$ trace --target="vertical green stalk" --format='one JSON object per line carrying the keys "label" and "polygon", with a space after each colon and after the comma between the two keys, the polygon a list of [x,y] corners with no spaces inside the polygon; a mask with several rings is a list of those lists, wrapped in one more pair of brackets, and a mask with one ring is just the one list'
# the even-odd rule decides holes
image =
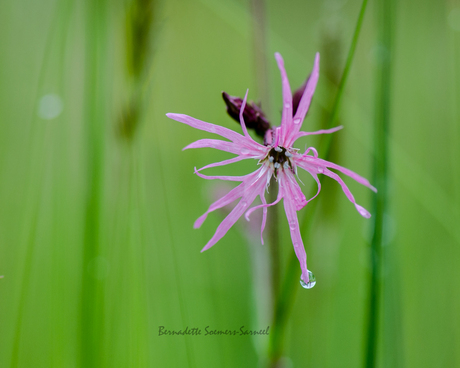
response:
{"label": "vertical green stalk", "polygon": [[79,366],[89,368],[102,366],[101,354],[103,350],[103,281],[95,278],[88,271],[88,265],[100,254],[101,248],[100,234],[101,230],[101,205],[104,157],[105,125],[106,115],[105,111],[106,103],[106,77],[107,57],[106,4],[104,0],[89,0],[86,4],[87,8],[85,73],[86,77],[85,86],[86,94],[85,106],[87,154],[87,186],[84,228],[83,260],[82,265],[82,283],[80,333],[80,359]]}
{"label": "vertical green stalk", "polygon": [[[270,98],[268,84],[268,70],[266,54],[266,31],[265,8],[264,0],[252,0],[251,5],[252,9],[253,29],[253,44],[255,69],[257,88],[257,94],[260,98],[264,112],[269,116],[269,102]],[[269,233],[270,265],[270,281],[272,310],[273,310],[279,290],[280,270],[280,263],[278,215],[278,205],[268,208],[269,213],[267,219],[268,223],[267,226]],[[270,182],[270,188],[268,201],[272,203],[277,199],[277,192],[273,189],[277,187],[276,181],[273,177]]]}
{"label": "vertical green stalk", "polygon": [[379,25],[379,50],[381,50],[378,60],[376,102],[376,109],[374,139],[374,169],[373,182],[379,191],[374,198],[374,214],[373,218],[374,228],[372,238],[370,257],[371,267],[371,276],[369,294],[369,303],[367,341],[365,367],[372,368],[376,366],[377,360],[378,337],[379,331],[378,326],[381,285],[382,251],[382,239],[384,231],[384,216],[387,206],[387,184],[388,162],[388,135],[390,119],[391,76],[392,42],[393,10],[392,0],[379,0],[377,8],[377,14]]}
{"label": "vertical green stalk", "polygon": [[270,94],[268,86],[268,69],[266,53],[266,33],[265,0],[251,0],[251,6],[253,25],[253,39],[254,61],[254,68],[256,77],[257,89],[257,95],[259,96],[264,112],[268,117],[270,114]]}
{"label": "vertical green stalk", "polygon": [[[153,26],[156,19],[156,0],[128,0],[123,7],[125,18],[123,28],[125,39],[125,61],[123,73],[125,79],[123,99],[117,112],[118,119],[114,122],[120,150],[123,173],[119,185],[119,202],[124,204],[117,208],[121,221],[119,225],[120,232],[125,237],[117,254],[121,255],[120,266],[128,275],[123,278],[125,282],[122,291],[126,296],[124,305],[120,307],[118,314],[126,316],[126,320],[118,330],[130,334],[126,348],[126,353],[122,355],[125,365],[136,366],[146,366],[148,359],[147,327],[144,322],[147,315],[146,305],[145,272],[145,242],[142,237],[144,225],[142,221],[141,206],[138,193],[140,180],[139,171],[140,152],[138,148],[140,143],[136,138],[144,113],[145,90],[141,88],[145,83],[147,72],[152,60]],[[121,360],[112,357],[112,362]]]}
{"label": "vertical green stalk", "polygon": [[126,100],[122,107],[120,118],[117,123],[116,129],[119,136],[129,142],[131,142],[137,132],[141,119],[144,91],[141,87],[146,79],[148,82],[147,74],[149,63],[152,59],[152,30],[155,24],[157,7],[156,0],[133,0],[127,5],[125,30],[126,42],[126,74],[128,81],[126,90],[128,91]]}
{"label": "vertical green stalk", "polygon": [[[274,318],[270,335],[269,350],[268,354],[271,367],[276,367],[282,355],[283,351],[284,338],[289,315],[295,300],[295,294],[299,287],[298,279],[299,281],[298,263],[294,252],[292,252],[288,263],[284,280],[275,309]],[[346,64],[340,82],[328,123],[325,129],[332,127],[337,120],[340,104],[353,59],[360,33],[368,0],[363,0],[347,57]],[[307,239],[309,231],[318,201],[312,201],[309,205],[303,218],[300,224],[300,228],[302,232],[303,239]],[[324,159],[328,158],[331,135],[323,135],[321,140],[320,151],[324,153]],[[310,197],[314,196],[317,190],[313,187]]]}
{"label": "vertical green stalk", "polygon": [[[22,334],[23,319],[32,278],[32,271],[36,248],[36,240],[44,183],[44,174],[46,162],[40,158],[40,153],[49,143],[49,137],[47,129],[43,130],[37,122],[36,111],[32,109],[31,123],[26,136],[31,153],[27,168],[29,175],[27,193],[25,197],[26,208],[23,210],[24,238],[21,242],[25,248],[22,278],[19,281],[19,300],[15,325],[10,367],[14,368],[20,366],[20,346]],[[50,29],[47,34],[45,47],[43,53],[35,95],[37,99],[43,91],[47,77],[47,71],[52,63],[52,56],[57,52],[53,49],[58,45],[58,54],[64,54],[63,48],[67,25],[71,14],[72,6],[62,2],[56,7]],[[63,76],[60,68],[58,73],[53,69],[54,74],[58,79]],[[58,66],[62,67],[62,60]]]}

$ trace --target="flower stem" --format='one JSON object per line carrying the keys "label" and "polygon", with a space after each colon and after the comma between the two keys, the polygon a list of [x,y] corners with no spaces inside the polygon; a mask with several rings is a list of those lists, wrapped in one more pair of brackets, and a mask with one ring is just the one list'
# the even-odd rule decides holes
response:
{"label": "flower stem", "polygon": [[370,254],[371,270],[371,276],[369,294],[369,303],[367,339],[365,367],[369,368],[376,367],[378,330],[379,306],[381,283],[380,273],[382,266],[382,239],[384,231],[384,214],[386,210],[387,196],[388,142],[388,134],[390,115],[390,97],[392,37],[392,12],[393,6],[391,0],[380,0],[378,8],[378,12],[380,27],[379,45],[382,51],[378,60],[378,82],[376,94],[376,108],[374,145],[375,149],[374,160],[374,182],[379,191],[375,197],[374,204],[374,227]]}
{"label": "flower stem", "polygon": [[[277,205],[276,205],[269,209],[270,213],[269,219],[270,223],[269,229],[270,243],[270,259],[271,281],[271,295],[273,307],[271,311],[275,311],[276,301],[278,297],[280,279],[280,265],[279,258],[280,260],[279,244],[278,213],[277,209],[278,209]],[[271,203],[275,202],[277,197],[277,193],[272,189],[269,193],[270,201]],[[273,189],[276,187],[276,180],[272,176],[270,186]]]}
{"label": "flower stem", "polygon": [[[276,367],[283,352],[284,337],[289,314],[295,300],[295,294],[299,287],[298,280],[298,263],[294,252],[292,252],[289,259],[283,284],[279,293],[279,297],[275,306],[275,310],[272,330],[270,335],[269,350],[268,354],[271,367]],[[348,53],[344,70],[341,77],[338,89],[328,122],[326,129],[332,127],[337,119],[345,84],[350,70],[367,6],[368,0],[363,0],[351,43]],[[301,222],[300,227],[304,239],[307,239],[309,230],[318,201],[312,201],[309,205]],[[320,148],[324,154],[324,158],[328,159],[331,135],[323,135]],[[317,188],[313,188],[310,198],[314,196]]]}
{"label": "flower stem", "polygon": [[[254,60],[257,88],[257,92],[264,110],[265,114],[270,115],[269,106],[268,70],[266,54],[266,33],[265,4],[265,0],[251,0],[251,6],[253,25],[253,40]],[[274,310],[279,290],[280,270],[279,234],[278,221],[278,206],[276,205],[268,209],[269,213],[267,218],[269,233],[270,261],[271,280],[270,281],[272,310]],[[277,192],[272,189],[277,187],[276,181],[273,177],[270,183],[269,202],[274,202],[277,197]]]}

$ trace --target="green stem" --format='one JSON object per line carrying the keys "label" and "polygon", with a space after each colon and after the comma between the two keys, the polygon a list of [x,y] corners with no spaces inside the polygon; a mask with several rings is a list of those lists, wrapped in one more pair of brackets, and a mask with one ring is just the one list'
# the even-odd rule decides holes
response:
{"label": "green stem", "polygon": [[[277,299],[279,291],[280,279],[280,268],[279,235],[279,230],[278,225],[279,221],[278,210],[278,206],[274,204],[273,208],[269,208],[269,232],[270,240],[269,244],[270,248],[270,260],[271,282],[271,298],[273,306],[272,310],[274,311],[275,307],[275,302]],[[272,177],[270,184],[271,190],[269,193],[269,202],[272,203],[276,201],[277,197],[277,192],[273,190],[276,186],[276,180]]]}
{"label": "green stem", "polygon": [[[255,70],[257,87],[257,94],[260,98],[265,113],[269,116],[269,105],[268,70],[266,54],[266,32],[265,9],[265,4],[264,0],[252,0],[251,4],[252,8],[253,28],[253,43]],[[272,309],[273,311],[279,290],[280,270],[280,263],[278,215],[278,206],[276,205],[268,209],[269,213],[267,218],[268,222],[267,227],[269,231],[269,239],[271,282],[270,280]],[[269,202],[274,203],[277,197],[277,192],[272,189],[269,193]],[[272,177],[270,188],[276,188],[276,180]]]}
{"label": "green stem", "polygon": [[86,87],[86,124],[87,153],[87,195],[85,207],[84,236],[82,270],[82,282],[80,320],[80,359],[79,366],[91,368],[102,366],[103,326],[103,295],[104,281],[95,279],[88,271],[88,266],[101,252],[100,232],[101,223],[100,219],[104,160],[104,138],[106,114],[105,110],[107,93],[105,76],[106,62],[106,2],[101,1],[88,1],[87,6],[88,14],[87,18],[86,51]]}
{"label": "green stem", "polygon": [[386,209],[387,197],[388,146],[388,135],[390,116],[390,101],[391,93],[390,89],[391,77],[392,28],[392,0],[381,0],[378,9],[380,24],[380,46],[385,52],[380,55],[378,71],[378,83],[376,95],[376,109],[374,145],[375,149],[374,160],[374,182],[379,191],[374,200],[374,228],[370,253],[371,269],[371,275],[369,295],[369,306],[367,340],[365,367],[372,368],[376,366],[378,333],[379,305],[381,285],[380,275],[382,266],[382,240],[384,229],[384,214]]}
{"label": "green stem", "polygon": [[[359,36],[364,17],[365,12],[367,5],[368,0],[363,0],[355,29],[350,47],[347,58],[344,70],[339,84],[337,93],[335,101],[333,106],[331,110],[331,113],[327,128],[332,127],[335,122],[336,122],[341,101],[343,95],[344,89],[349,73],[353,59]],[[330,137],[332,135],[325,135]]]}
{"label": "green stem", "polygon": [[[275,367],[283,352],[284,337],[289,314],[295,299],[295,294],[299,286],[298,281],[299,277],[298,268],[298,263],[294,252],[292,252],[289,259],[285,277],[276,306],[269,345],[269,359],[271,366]],[[353,59],[359,36],[361,29],[368,0],[363,0],[345,65],[338,89],[328,122],[326,129],[332,127],[337,120],[340,104]],[[305,214],[301,222],[300,227],[304,239],[307,239],[309,230],[318,201],[313,201],[308,205],[308,210]],[[329,148],[332,135],[323,135],[320,147],[320,152],[324,152],[324,158],[327,159],[329,154]],[[317,188],[313,188],[310,197],[314,196]]]}

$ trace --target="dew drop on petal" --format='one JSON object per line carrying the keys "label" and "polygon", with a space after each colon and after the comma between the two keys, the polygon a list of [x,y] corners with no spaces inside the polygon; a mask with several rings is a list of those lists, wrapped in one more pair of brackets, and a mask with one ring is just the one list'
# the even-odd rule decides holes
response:
{"label": "dew drop on petal", "polygon": [[285,108],[289,108],[290,106],[290,104],[289,103],[285,103],[284,107],[285,105]]}
{"label": "dew drop on petal", "polygon": [[59,95],[53,94],[46,94],[40,99],[38,107],[38,114],[40,118],[47,120],[51,120],[59,116],[63,110],[63,104],[62,100]]}
{"label": "dew drop on petal", "polygon": [[294,121],[294,124],[300,124],[301,123],[301,119],[299,118],[295,118],[297,119],[294,119],[293,123]]}
{"label": "dew drop on petal", "polygon": [[308,271],[309,281],[310,282],[306,283],[302,280],[302,278],[300,279],[300,283],[302,287],[306,289],[309,289],[313,288],[316,284],[316,279],[313,273],[309,270],[306,271]]}
{"label": "dew drop on petal", "polygon": [[246,155],[250,154],[250,151],[246,149],[242,149],[241,152],[241,154]]}
{"label": "dew drop on petal", "polygon": [[291,230],[295,230],[296,228],[296,222],[294,221],[290,221],[289,224],[289,226]]}
{"label": "dew drop on petal", "polygon": [[323,172],[324,174],[324,168],[322,167],[317,167],[317,172],[322,174]]}

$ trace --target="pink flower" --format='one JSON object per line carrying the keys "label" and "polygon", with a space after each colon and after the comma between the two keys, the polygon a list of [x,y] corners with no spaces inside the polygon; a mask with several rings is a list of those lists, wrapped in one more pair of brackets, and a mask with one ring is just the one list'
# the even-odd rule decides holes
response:
{"label": "pink flower", "polygon": [[[284,206],[294,248],[302,273],[301,279],[305,284],[309,284],[309,275],[306,262],[306,254],[300,232],[297,214],[305,205],[319,194],[322,187],[317,174],[329,176],[339,183],[348,199],[353,203],[360,214],[368,219],[371,215],[367,210],[357,204],[351,192],[341,178],[329,169],[334,169],[347,175],[376,192],[375,188],[364,178],[349,170],[333,163],[320,159],[315,148],[310,147],[303,153],[299,153],[299,149],[293,147],[294,142],[300,137],[309,135],[331,133],[340,130],[343,126],[314,132],[301,132],[300,128],[309,108],[319,75],[319,54],[316,54],[314,66],[294,116],[293,112],[293,103],[291,91],[281,55],[276,52],[275,56],[281,73],[283,98],[283,107],[281,125],[270,129],[265,133],[265,145],[256,142],[249,136],[243,117],[248,92],[246,92],[239,114],[240,122],[244,135],[223,127],[212,124],[181,114],[167,113],[168,117],[198,129],[217,134],[229,140],[201,139],[189,145],[183,149],[209,147],[236,154],[236,157],[208,165],[194,172],[199,176],[206,179],[216,179],[242,182],[240,184],[210,206],[206,212],[195,221],[194,228],[200,228],[209,213],[240,199],[238,203],[217,228],[215,233],[201,251],[207,250],[219,241],[243,214],[248,221],[251,213],[257,209],[262,209],[261,240],[263,245],[262,234],[266,223],[267,207],[276,204],[283,198]],[[244,176],[206,176],[199,172],[204,169],[233,163],[245,159],[256,159],[260,167],[254,172]],[[318,190],[315,196],[307,200],[301,190],[296,178],[298,167],[308,171],[317,183]],[[278,195],[275,202],[267,204],[264,194],[273,175],[279,186]],[[263,204],[249,208],[258,195]]]}

